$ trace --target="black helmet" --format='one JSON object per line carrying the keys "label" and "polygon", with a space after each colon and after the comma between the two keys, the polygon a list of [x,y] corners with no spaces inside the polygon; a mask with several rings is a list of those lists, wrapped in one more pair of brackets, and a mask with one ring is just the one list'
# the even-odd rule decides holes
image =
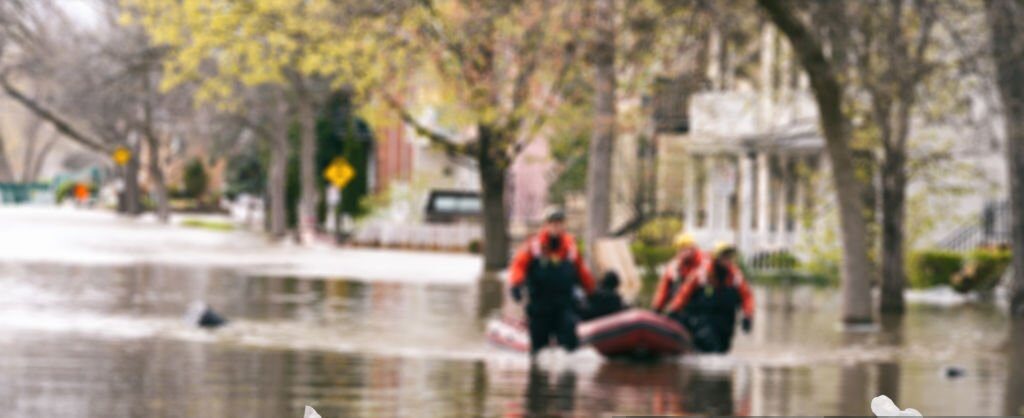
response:
{"label": "black helmet", "polygon": [[551,207],[546,210],[544,216],[545,222],[551,223],[552,222],[564,222],[566,218],[565,212],[561,209],[556,207]]}
{"label": "black helmet", "polygon": [[615,271],[610,270],[605,273],[602,279],[601,284],[602,289],[610,290],[614,290],[618,288],[620,284],[620,279],[618,275]]}

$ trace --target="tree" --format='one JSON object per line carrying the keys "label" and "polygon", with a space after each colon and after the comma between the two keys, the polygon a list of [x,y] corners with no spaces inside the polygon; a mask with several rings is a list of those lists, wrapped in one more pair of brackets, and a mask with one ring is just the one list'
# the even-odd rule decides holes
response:
{"label": "tree", "polygon": [[[449,119],[464,135],[451,134],[419,121],[406,98],[409,92],[393,79],[377,88],[385,103],[419,134],[453,157],[473,161],[478,169],[483,202],[484,264],[488,271],[500,270],[507,265],[509,253],[508,213],[505,194],[508,168],[520,152],[545,126],[563,91],[567,74],[573,69],[578,50],[573,32],[580,27],[580,15],[574,8],[549,0],[538,0],[518,2],[453,0],[440,2],[424,1],[407,11],[402,25],[389,39],[395,46],[389,55],[392,60],[382,71],[398,75],[420,70],[421,92],[441,93],[443,105],[450,110]],[[417,57],[426,66],[412,66]]]}
{"label": "tree", "polygon": [[909,141],[912,135],[912,115],[916,109],[920,88],[940,64],[930,51],[934,43],[933,33],[936,26],[938,3],[929,1],[906,2],[901,0],[893,0],[862,4],[842,4],[830,9],[847,12],[833,17],[853,24],[838,24],[834,30],[847,30],[847,45],[856,56],[855,72],[858,83],[867,94],[873,130],[877,133],[881,154],[879,195],[880,199],[881,243],[880,249],[881,267],[881,294],[880,307],[882,312],[902,313],[904,309],[905,269],[906,192],[909,179]]}
{"label": "tree", "polygon": [[[239,90],[259,86],[278,86],[286,96],[292,114],[300,127],[301,197],[299,205],[300,235],[304,240],[311,237],[316,227],[316,209],[319,198],[315,166],[317,110],[325,97],[327,78],[354,79],[366,69],[356,64],[350,53],[358,44],[347,42],[360,28],[352,22],[363,16],[360,2],[347,3],[343,6],[328,0],[305,1],[301,0],[271,1],[267,0],[187,2],[171,0],[128,0],[131,21],[137,21],[149,33],[156,45],[169,48],[164,63],[163,87],[167,89],[184,84],[197,85],[197,100],[219,103],[225,110],[238,107]],[[275,176],[277,166],[271,168],[272,182],[279,180]]]}
{"label": "tree", "polygon": [[203,162],[198,158],[192,158],[185,167],[184,174],[184,191],[187,196],[196,199],[202,199],[206,192],[208,185],[208,176]]}
{"label": "tree", "polygon": [[[586,235],[588,254],[595,254],[596,242],[607,234],[611,219],[611,196],[612,156],[616,133],[617,104],[616,100],[615,29],[615,0],[597,0],[594,5],[593,25],[595,38],[590,52],[594,68],[594,127],[589,147],[589,159],[587,167],[587,196],[588,218]],[[594,262],[591,256],[591,266]]]}
{"label": "tree", "polygon": [[[129,130],[122,114],[103,113],[109,108],[81,102],[98,97],[96,93],[113,91],[108,84],[99,85],[87,83],[98,78],[108,80],[110,66],[93,65],[100,61],[93,59],[98,47],[94,33],[83,33],[68,20],[61,8],[51,1],[26,2],[22,0],[0,1],[0,79],[0,88],[12,99],[38,118],[47,122],[63,137],[90,151],[108,155],[118,144],[123,144]],[[125,186],[119,209],[129,214],[137,214],[140,210],[137,176],[138,172],[138,160],[134,153],[123,171]],[[51,100],[44,100],[28,93],[24,84],[41,86],[49,83],[62,85],[61,93]],[[99,90],[88,91],[91,87]]]}
{"label": "tree", "polygon": [[996,71],[996,84],[1002,104],[1008,167],[1008,182],[1012,213],[1013,275],[1009,291],[1011,316],[1016,319],[1024,318],[1024,0],[986,0],[986,14],[991,30],[991,49]]}
{"label": "tree", "polygon": [[[802,66],[808,75],[818,109],[820,126],[825,138],[827,154],[831,162],[833,182],[838,200],[841,236],[843,242],[842,285],[842,320],[847,323],[871,323],[873,309],[870,288],[873,270],[868,253],[868,233],[861,199],[863,186],[856,177],[852,152],[850,145],[850,125],[843,113],[844,90],[839,73],[830,59],[826,57],[821,41],[801,19],[789,0],[757,0],[759,4],[782,33],[788,38]],[[834,55],[842,45],[831,44]]]}

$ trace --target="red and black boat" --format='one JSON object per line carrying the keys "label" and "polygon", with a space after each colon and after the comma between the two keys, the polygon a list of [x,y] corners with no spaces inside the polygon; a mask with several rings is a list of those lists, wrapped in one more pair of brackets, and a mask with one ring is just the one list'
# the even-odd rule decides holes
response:
{"label": "red and black boat", "polygon": [[[581,323],[577,329],[582,344],[589,344],[605,357],[653,358],[686,354],[693,349],[690,335],[683,327],[673,320],[643,309],[632,309]],[[503,318],[490,321],[485,334],[490,342],[504,348],[524,352],[529,350],[529,338],[526,324],[521,321]]]}

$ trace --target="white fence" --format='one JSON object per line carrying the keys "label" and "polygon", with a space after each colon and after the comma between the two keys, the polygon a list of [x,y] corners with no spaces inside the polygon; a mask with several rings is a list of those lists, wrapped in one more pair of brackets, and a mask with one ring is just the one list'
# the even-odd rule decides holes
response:
{"label": "white fence", "polygon": [[378,247],[466,251],[470,249],[472,243],[480,244],[482,236],[481,226],[476,224],[400,224],[381,222],[372,222],[363,225],[355,231],[352,237],[353,244]]}

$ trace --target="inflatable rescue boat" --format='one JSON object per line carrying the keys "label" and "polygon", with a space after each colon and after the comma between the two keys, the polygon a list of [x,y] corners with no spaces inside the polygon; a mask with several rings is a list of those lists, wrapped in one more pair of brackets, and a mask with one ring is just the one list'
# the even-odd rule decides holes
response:
{"label": "inflatable rescue boat", "polygon": [[[681,325],[670,319],[644,309],[631,309],[579,324],[577,328],[581,344],[593,346],[599,353],[607,357],[623,357],[646,358],[682,355],[692,350],[692,342],[689,334]],[[495,318],[487,323],[486,336],[489,342],[501,348],[522,352],[529,351],[530,344],[528,330],[525,322],[508,318]]]}

